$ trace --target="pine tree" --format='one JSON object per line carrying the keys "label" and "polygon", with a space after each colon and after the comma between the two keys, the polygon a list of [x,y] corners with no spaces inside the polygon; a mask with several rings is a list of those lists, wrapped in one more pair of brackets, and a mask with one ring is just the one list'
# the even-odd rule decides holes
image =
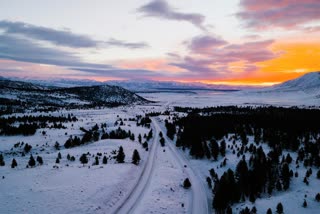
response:
{"label": "pine tree", "polygon": [[0,166],[5,166],[5,162],[2,154],[0,154]]}
{"label": "pine tree", "polygon": [[140,157],[139,152],[135,149],[133,153],[132,159],[132,163],[136,165],[138,165],[140,161]]}
{"label": "pine tree", "polygon": [[125,155],[124,150],[123,152],[123,147],[121,146],[120,145],[117,156],[116,157],[117,162],[120,163],[124,163]]}
{"label": "pine tree", "polygon": [[305,199],[302,206],[305,208],[307,207],[307,203]]}
{"label": "pine tree", "polygon": [[56,141],[54,146],[56,150],[60,150],[60,144]]}
{"label": "pine tree", "polygon": [[232,213],[232,209],[229,205],[226,210],[226,214],[232,214],[233,212]]}
{"label": "pine tree", "polygon": [[276,212],[279,214],[283,214],[283,207],[282,203],[278,203],[278,205],[276,207]]}
{"label": "pine tree", "polygon": [[15,159],[12,160],[11,168],[13,168],[17,167],[17,163]]}
{"label": "pine tree", "polygon": [[183,183],[183,187],[187,189],[191,187],[191,183],[189,179],[187,178],[186,178]]}
{"label": "pine tree", "polygon": [[226,144],[224,140],[220,142],[220,152],[221,156],[225,156],[226,150]]}
{"label": "pine tree", "polygon": [[103,158],[103,164],[107,164],[108,160],[107,162],[107,157],[105,155]]}
{"label": "pine tree", "polygon": [[318,202],[320,202],[320,193],[317,193],[315,197],[315,200]]}
{"label": "pine tree", "polygon": [[160,139],[160,143],[163,148],[165,145],[165,139],[163,137]]}
{"label": "pine tree", "polygon": [[139,143],[142,143],[142,137],[140,133],[138,136],[138,139]]}
{"label": "pine tree", "polygon": [[70,154],[67,154],[67,160],[70,160],[71,157]]}
{"label": "pine tree", "polygon": [[30,157],[30,158],[28,162],[28,165],[31,167],[35,166],[36,163],[34,158],[31,154]]}
{"label": "pine tree", "polygon": [[267,212],[265,213],[268,214],[272,214],[272,212],[271,208],[268,208]]}
{"label": "pine tree", "polygon": [[37,156],[37,161],[41,166],[43,164],[43,160],[41,156]]}
{"label": "pine tree", "polygon": [[61,153],[59,151],[58,156],[57,158],[60,159],[62,158]]}
{"label": "pine tree", "polygon": [[55,163],[58,164],[60,163],[60,160],[57,156],[56,161]]}
{"label": "pine tree", "polygon": [[97,155],[95,158],[95,165],[99,165],[99,159]]}
{"label": "pine tree", "polygon": [[214,140],[212,140],[211,143],[211,151],[212,157],[215,159],[213,160],[217,160],[219,153],[219,147],[218,143]]}
{"label": "pine tree", "polygon": [[80,160],[80,161],[83,165],[87,163],[88,163],[88,159],[86,155],[87,154],[82,154],[79,160]]}

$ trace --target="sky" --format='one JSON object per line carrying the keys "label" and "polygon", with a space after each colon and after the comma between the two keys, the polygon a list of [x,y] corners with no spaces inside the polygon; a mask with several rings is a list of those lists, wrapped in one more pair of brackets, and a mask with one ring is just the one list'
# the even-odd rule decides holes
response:
{"label": "sky", "polygon": [[248,85],[273,85],[300,76],[309,72],[320,70],[320,0],[314,0],[224,0],[90,0],[30,0],[26,1],[16,0],[0,0],[0,76],[34,79],[89,79],[98,81],[117,80],[131,80],[135,79],[188,82],[199,82],[213,84]]}

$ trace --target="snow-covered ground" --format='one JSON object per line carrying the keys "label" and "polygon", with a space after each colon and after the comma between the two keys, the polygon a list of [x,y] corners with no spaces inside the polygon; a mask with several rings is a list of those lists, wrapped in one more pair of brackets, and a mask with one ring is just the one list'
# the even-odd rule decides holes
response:
{"label": "snow-covered ground", "polygon": [[[229,168],[235,169],[238,159],[231,151],[227,149],[228,160],[226,167],[220,167],[221,157],[218,162],[191,159],[187,151],[183,152],[175,147],[173,142],[166,138],[166,147],[161,147],[159,143],[159,131],[165,132],[163,117],[159,121],[154,117],[152,126],[154,136],[149,142],[149,151],[145,151],[139,143],[137,137],[148,133],[149,129],[136,126],[136,122],[127,120],[146,113],[170,110],[175,106],[202,107],[224,105],[239,105],[320,106],[320,100],[303,92],[273,92],[242,91],[238,92],[182,93],[141,93],[140,96],[158,102],[149,104],[105,109],[79,110],[50,112],[52,116],[66,115],[71,113],[79,119],[77,122],[64,124],[68,129],[39,129],[34,136],[0,136],[0,152],[4,154],[6,165],[0,168],[0,213],[128,213],[211,213],[212,195],[204,180],[209,174],[208,170],[212,168],[220,175]],[[315,178],[317,169],[313,169],[310,185],[308,187],[302,182],[306,169],[302,166],[298,170],[299,178],[293,178],[289,191],[276,193],[270,198],[266,196],[256,200],[255,204],[248,203],[241,203],[233,206],[233,210],[238,213],[240,208],[256,206],[258,213],[265,213],[269,206],[275,213],[275,207],[279,201],[284,205],[285,213],[318,213],[320,204],[314,201],[315,194],[319,191],[320,181]],[[69,149],[61,148],[58,152],[54,147],[56,140],[62,145],[71,136],[81,136],[80,126],[89,129],[96,124],[106,123],[108,132],[120,127],[114,123],[122,117],[124,124],[121,128],[134,133],[136,140],[112,140],[108,139]],[[39,154],[43,159],[45,164],[32,168],[26,168],[30,153],[23,157],[8,153],[20,151],[24,148],[12,148],[15,143],[23,141],[33,146],[31,152],[35,158]],[[124,164],[119,164],[111,158],[113,150],[118,150],[119,146],[123,146],[126,156]],[[104,165],[100,156],[98,166],[91,166],[98,152],[109,157],[108,164]],[[138,150],[141,157],[141,163],[137,166],[130,162],[134,148]],[[81,154],[90,152],[88,164],[82,165],[79,161]],[[187,177],[191,180],[192,188],[187,190],[182,187],[182,182]],[[10,166],[13,157],[18,161],[18,167],[12,170]],[[305,193],[309,208],[302,208]],[[59,151],[62,156],[59,165],[55,163]],[[72,162],[67,160],[67,154],[74,156],[76,160]],[[44,136],[41,131],[47,132]],[[45,113],[32,113],[36,115]]]}

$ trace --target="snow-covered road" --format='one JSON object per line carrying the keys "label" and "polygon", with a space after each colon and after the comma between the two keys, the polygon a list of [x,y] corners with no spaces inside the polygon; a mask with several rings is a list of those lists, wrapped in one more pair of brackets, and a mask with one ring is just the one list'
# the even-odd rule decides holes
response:
{"label": "snow-covered road", "polygon": [[[158,118],[152,118],[152,127],[154,131],[154,136],[152,144],[150,149],[150,153],[147,159],[141,174],[138,179],[136,185],[132,189],[128,195],[122,199],[118,206],[113,209],[112,213],[126,214],[131,213],[137,213],[143,209],[144,203],[140,203],[144,200],[148,200],[144,196],[148,195],[147,192],[151,193],[153,188],[150,184],[153,179],[157,179],[157,176],[153,176],[157,169],[156,165],[157,155],[161,148],[159,145],[159,132],[166,133],[166,130],[162,130],[161,126],[159,125]],[[192,184],[190,195],[190,202],[187,206],[187,213],[198,214],[209,214],[209,209],[206,190],[203,183],[192,168],[187,158],[186,158],[181,154],[177,150],[170,139],[167,138],[164,133],[164,137],[166,141],[166,145],[169,150],[167,153],[171,159],[171,161],[183,174],[189,178]]]}
{"label": "snow-covered road", "polygon": [[[194,214],[207,214],[209,213],[209,209],[206,190],[203,183],[198,179],[200,179],[192,168],[188,160],[182,155],[180,155],[176,148],[173,144],[171,140],[164,134],[163,135],[164,139],[165,137],[166,144],[170,149],[177,163],[181,166],[179,167],[184,168],[184,172],[186,172],[191,182],[192,186],[191,185],[192,191],[192,198],[191,213]],[[152,119],[153,123],[157,130],[161,130],[161,129],[156,119]],[[166,132],[166,130],[162,130],[162,133],[167,133]]]}
{"label": "snow-covered road", "polygon": [[140,199],[150,182],[155,167],[154,166],[156,158],[157,150],[159,146],[159,131],[158,127],[153,127],[154,135],[153,141],[151,145],[150,152],[147,159],[141,174],[138,179],[137,183],[136,184],[131,191],[122,201],[117,208],[116,207],[112,213],[122,214],[126,214],[131,213],[133,212]]}

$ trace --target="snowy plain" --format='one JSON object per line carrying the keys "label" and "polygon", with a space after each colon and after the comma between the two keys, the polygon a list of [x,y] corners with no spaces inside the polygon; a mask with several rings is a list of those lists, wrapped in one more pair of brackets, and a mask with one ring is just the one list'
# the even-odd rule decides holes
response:
{"label": "snowy plain", "polygon": [[[154,136],[149,143],[149,151],[145,151],[137,140],[138,133],[142,135],[149,133],[147,128],[137,127],[134,121],[125,121],[121,128],[125,130],[129,130],[135,134],[135,140],[112,140],[108,139],[69,149],[61,148],[58,152],[54,147],[56,140],[62,145],[71,136],[81,136],[80,126],[89,129],[96,124],[107,123],[107,130],[114,130],[120,126],[114,124],[120,118],[127,119],[147,113],[168,110],[173,111],[173,106],[201,107],[227,105],[237,105],[241,106],[252,105],[301,106],[320,106],[320,100],[311,95],[304,92],[273,92],[242,91],[238,92],[152,93],[140,93],[139,95],[156,103],[113,108],[82,110],[65,110],[49,113],[55,116],[72,114],[77,117],[79,121],[72,123],[66,123],[67,129],[41,129],[33,136],[0,136],[0,151],[4,154],[5,166],[0,168],[0,213],[113,213],[119,211],[119,206],[126,206],[130,207],[129,213],[198,213],[192,209],[197,205],[202,206],[200,213],[212,213],[211,204],[212,197],[204,179],[209,175],[208,169],[214,168],[219,175],[229,168],[234,169],[237,163],[237,157],[227,150],[228,161],[225,167],[219,167],[222,159],[216,162],[205,160],[197,160],[190,158],[187,151],[178,150],[170,140],[166,138],[167,145],[163,147],[153,145],[159,142],[158,136],[160,131],[165,132],[164,123],[166,116],[162,116],[153,123],[153,130]],[[314,178],[308,187],[302,181],[302,176],[293,179],[290,191],[274,194],[271,198],[267,196],[256,200],[255,205],[249,202],[237,204],[233,206],[235,213],[239,212],[240,208],[256,206],[258,213],[265,213],[269,206],[274,212],[276,204],[280,201],[284,204],[285,213],[319,213],[320,205],[313,200],[315,193],[319,191],[320,181]],[[29,159],[29,154],[23,157],[9,154],[14,144],[22,141],[33,146],[31,153],[35,157],[40,154],[44,160],[44,165],[32,168],[25,168]],[[111,154],[113,150],[117,150],[122,145],[126,156],[124,164],[115,163]],[[100,164],[92,167],[95,158],[91,156],[99,152],[105,154],[109,157],[108,164],[104,165]],[[149,160],[153,161],[147,179],[141,185],[145,187],[135,190],[135,186],[141,182],[144,170]],[[131,164],[131,157],[134,149],[138,150],[142,160],[138,166]],[[190,177],[194,184],[191,189],[184,189],[181,184],[186,177]],[[79,162],[80,155],[87,152],[91,154],[88,164],[84,165]],[[303,199],[301,195],[307,195],[308,209],[302,208]],[[13,157],[18,161],[18,167],[12,170],[10,166]],[[129,194],[137,195],[132,200],[133,205],[126,205]],[[71,162],[66,159],[67,154],[74,155],[77,161]],[[59,151],[63,157],[58,165],[55,161]],[[304,175],[306,170],[303,166],[297,170],[300,175]],[[196,194],[204,199],[194,204]],[[177,153],[184,164],[179,163]],[[13,148],[18,151],[23,148]],[[47,132],[44,136],[41,131]],[[183,168],[186,163],[188,168]],[[31,113],[38,115],[43,113]],[[313,172],[312,177],[317,176]],[[228,145],[232,142],[226,141]]]}

